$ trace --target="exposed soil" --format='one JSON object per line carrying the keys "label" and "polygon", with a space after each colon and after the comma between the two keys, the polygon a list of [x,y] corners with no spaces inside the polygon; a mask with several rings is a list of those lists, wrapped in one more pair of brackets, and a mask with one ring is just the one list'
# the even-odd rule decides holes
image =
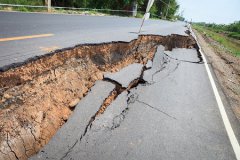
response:
{"label": "exposed soil", "polygon": [[119,94],[117,90],[115,90],[112,92],[111,93],[105,100],[101,106],[97,113],[97,116],[104,113],[104,112],[109,105],[115,100],[118,95]]}
{"label": "exposed soil", "polygon": [[[118,42],[105,44],[91,45],[82,45],[48,54],[44,56],[32,59],[19,66],[13,66],[9,69],[0,73],[0,159],[26,159],[40,150],[50,139],[56,132],[68,119],[77,103],[86,95],[88,91],[94,84],[96,80],[102,80],[104,72],[115,72],[128,65],[134,63],[139,63],[146,64],[148,59],[152,59],[158,45],[164,45],[168,51],[175,47],[182,48],[192,48],[197,46],[194,40],[191,36],[185,36],[173,35],[164,37],[158,36],[140,36],[139,38],[128,43],[122,42]],[[99,114],[103,112],[116,95],[115,90],[102,106],[102,109]]]}
{"label": "exposed soil", "polygon": [[208,59],[210,64],[211,64],[223,90],[229,100],[231,106],[235,114],[239,121],[240,121],[240,57],[237,57],[230,53],[223,47],[218,43],[205,35],[200,34],[200,33],[195,30],[194,30],[201,46]]}

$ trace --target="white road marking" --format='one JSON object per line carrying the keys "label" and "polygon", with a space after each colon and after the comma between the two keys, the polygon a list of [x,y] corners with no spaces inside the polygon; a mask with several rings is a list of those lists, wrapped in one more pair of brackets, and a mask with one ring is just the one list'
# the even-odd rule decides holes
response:
{"label": "white road marking", "polygon": [[189,27],[191,32],[197,43],[199,47],[199,52],[201,53],[205,66],[210,82],[216,99],[220,113],[222,117],[223,122],[228,135],[230,141],[236,156],[237,160],[240,160],[240,147],[237,139],[232,128],[231,124],[229,120],[222,101],[219,93],[216,86],[215,82],[211,73],[206,59],[204,54],[202,53],[201,46],[200,46],[196,36],[192,30],[192,29],[193,28]]}

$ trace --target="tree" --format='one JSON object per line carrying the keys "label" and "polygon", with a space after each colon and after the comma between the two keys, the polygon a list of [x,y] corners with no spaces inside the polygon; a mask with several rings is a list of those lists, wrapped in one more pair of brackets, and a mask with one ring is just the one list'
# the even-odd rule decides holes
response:
{"label": "tree", "polygon": [[[87,8],[107,9],[120,10],[127,10],[131,11],[133,6],[134,2],[138,4],[138,11],[140,11],[145,12],[148,1],[149,0],[51,0],[52,2],[52,6],[66,7]],[[174,18],[177,11],[179,7],[176,0],[155,0],[155,1],[150,11],[152,15],[156,15],[159,17],[163,18],[172,19]],[[29,5],[47,5],[48,0],[0,0],[0,3],[18,4]],[[232,26],[233,30],[234,26]]]}

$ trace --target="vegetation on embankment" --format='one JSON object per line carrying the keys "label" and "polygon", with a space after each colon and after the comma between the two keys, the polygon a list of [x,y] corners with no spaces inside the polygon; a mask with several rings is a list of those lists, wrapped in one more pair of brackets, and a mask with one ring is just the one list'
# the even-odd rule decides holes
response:
{"label": "vegetation on embankment", "polygon": [[[194,30],[195,29],[202,34],[208,37],[222,45],[224,48],[235,55],[240,56],[240,40],[237,39],[239,38],[233,38],[227,34],[226,33],[231,31],[235,31],[235,28],[234,30],[230,29],[232,27],[229,27],[236,24],[226,25],[221,25],[225,27],[220,27],[220,25],[203,25],[203,23],[196,23],[194,24],[193,25]],[[232,32],[240,35],[240,33],[237,29],[236,31],[238,32]],[[238,23],[239,25],[240,27],[240,23]],[[216,27],[213,27],[214,26]]]}
{"label": "vegetation on embankment", "polygon": [[222,34],[223,34],[229,37],[240,40],[240,21],[237,21],[228,25],[222,24],[218,24],[210,23],[210,24],[202,22],[200,23],[195,23],[199,26],[202,26],[207,28],[212,31]]}

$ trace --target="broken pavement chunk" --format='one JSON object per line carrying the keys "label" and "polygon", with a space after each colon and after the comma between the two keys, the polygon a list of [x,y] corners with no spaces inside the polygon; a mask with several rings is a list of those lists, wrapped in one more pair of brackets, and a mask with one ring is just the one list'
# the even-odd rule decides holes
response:
{"label": "broken pavement chunk", "polygon": [[132,82],[137,79],[140,78],[142,72],[143,66],[142,64],[135,63],[130,65],[129,65],[126,67],[122,69],[118,72],[114,73],[108,73],[104,74],[104,79],[108,79],[116,82],[120,84],[122,87],[127,88],[131,83]]}
{"label": "broken pavement chunk", "polygon": [[155,70],[159,70],[160,67],[161,69],[161,67],[164,62],[164,53],[165,47],[161,45],[159,47],[158,45],[157,52],[155,54],[153,61],[152,69],[155,71]]}
{"label": "broken pavement chunk", "polygon": [[182,48],[175,48],[171,51],[164,51],[164,54],[168,57],[175,60],[184,62],[195,63],[202,64],[203,62],[203,60],[201,54],[194,48],[190,49]]}
{"label": "broken pavement chunk", "polygon": [[148,60],[146,66],[147,69],[150,69],[151,68],[153,63],[152,62],[151,60]]}
{"label": "broken pavement chunk", "polygon": [[115,85],[111,83],[102,81],[97,81],[93,87],[92,86],[91,90],[86,97],[81,100],[76,107],[73,113],[66,123],[60,128],[56,134],[49,142],[38,154],[33,157],[29,158],[32,160],[41,159],[60,159],[66,155],[71,149],[75,144],[79,142],[82,136],[84,136],[84,135],[88,128],[87,127],[93,117],[99,109],[104,100],[108,97],[111,92],[115,89]]}
{"label": "broken pavement chunk", "polygon": [[150,83],[151,83],[152,79],[152,75],[156,72],[162,69],[163,65],[165,61],[164,56],[164,52],[165,48],[161,45],[157,48],[157,52],[156,52],[154,57],[153,59],[153,63],[151,69],[144,71],[143,78],[146,81]]}

